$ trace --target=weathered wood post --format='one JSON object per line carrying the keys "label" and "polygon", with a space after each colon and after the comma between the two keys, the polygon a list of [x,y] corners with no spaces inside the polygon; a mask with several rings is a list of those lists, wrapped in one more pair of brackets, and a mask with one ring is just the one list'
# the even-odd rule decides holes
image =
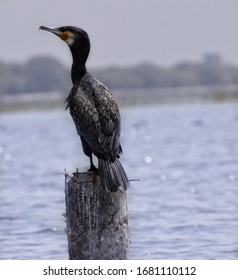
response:
{"label": "weathered wood post", "polygon": [[71,175],[65,172],[65,187],[66,209],[66,230],[68,241],[68,245],[69,259],[74,260],[89,260],[128,259],[129,245],[128,220],[127,203],[126,192],[119,189],[118,191],[114,193],[105,191],[97,174],[93,172],[80,173],[76,172]]}

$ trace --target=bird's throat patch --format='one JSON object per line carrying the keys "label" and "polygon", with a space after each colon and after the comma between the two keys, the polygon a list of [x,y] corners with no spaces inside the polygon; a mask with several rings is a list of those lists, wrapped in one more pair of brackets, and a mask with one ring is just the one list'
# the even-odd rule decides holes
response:
{"label": "bird's throat patch", "polygon": [[67,31],[63,32],[58,36],[64,41],[68,41],[67,40],[69,37],[69,35]]}
{"label": "bird's throat patch", "polygon": [[66,42],[69,46],[73,44],[74,42],[75,34],[71,32],[67,31],[63,31],[65,32],[62,32],[59,36],[62,40]]}

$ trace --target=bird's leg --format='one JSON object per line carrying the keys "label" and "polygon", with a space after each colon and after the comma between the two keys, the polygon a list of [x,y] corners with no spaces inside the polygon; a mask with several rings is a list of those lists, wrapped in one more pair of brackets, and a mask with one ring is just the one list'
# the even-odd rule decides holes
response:
{"label": "bird's leg", "polygon": [[93,159],[91,154],[89,157],[90,159],[90,169],[87,171],[92,172],[97,172],[98,170],[93,163]]}

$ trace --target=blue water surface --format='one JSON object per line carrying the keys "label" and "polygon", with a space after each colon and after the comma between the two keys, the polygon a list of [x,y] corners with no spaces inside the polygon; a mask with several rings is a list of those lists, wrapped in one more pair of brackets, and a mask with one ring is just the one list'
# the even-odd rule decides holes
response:
{"label": "blue water surface", "polygon": [[[128,192],[128,199],[130,235],[130,259],[238,259],[238,104],[200,104],[198,105],[174,105],[147,107],[130,107],[121,109],[122,121],[121,140],[124,152],[122,162],[130,178],[141,180],[132,182]],[[53,111],[31,111],[0,114],[0,259],[68,259],[64,216],[65,209],[64,198],[64,168],[69,172],[74,172],[76,167],[83,171],[89,167],[89,161],[82,151],[80,140],[76,133],[74,125],[68,113],[62,110]]]}

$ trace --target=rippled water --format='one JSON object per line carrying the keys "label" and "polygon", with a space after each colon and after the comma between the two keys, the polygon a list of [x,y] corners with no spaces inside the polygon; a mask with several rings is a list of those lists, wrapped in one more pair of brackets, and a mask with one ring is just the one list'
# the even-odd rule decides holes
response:
{"label": "rippled water", "polygon": [[[129,219],[131,240],[130,253],[132,259],[238,259],[238,105],[222,104],[224,105],[199,105],[127,108],[121,110],[123,119],[122,140],[124,151],[122,161],[130,178],[139,178],[140,182],[132,182],[128,194]],[[28,112],[0,114],[0,259],[67,259],[67,242],[64,230],[65,224],[62,214],[64,210],[64,178],[62,174],[65,168],[72,173],[77,166],[81,170],[88,169],[88,158],[83,155],[80,142],[69,114],[63,110],[48,112]]]}

